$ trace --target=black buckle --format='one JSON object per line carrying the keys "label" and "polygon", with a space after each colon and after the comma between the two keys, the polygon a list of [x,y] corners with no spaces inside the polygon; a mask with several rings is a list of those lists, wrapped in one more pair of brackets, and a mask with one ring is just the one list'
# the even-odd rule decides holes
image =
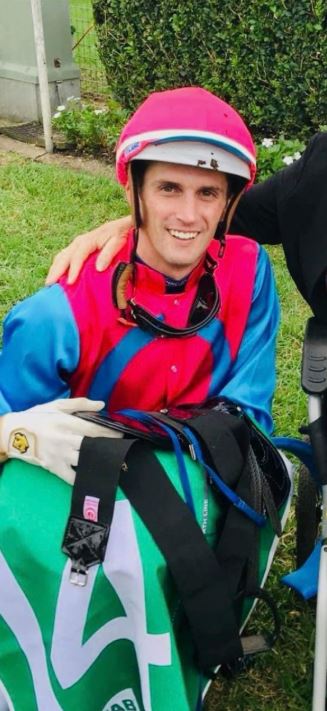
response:
{"label": "black buckle", "polygon": [[88,568],[94,565],[101,563],[104,559],[109,534],[110,526],[108,525],[80,518],[76,516],[70,516],[66,528],[63,540],[62,551],[68,555],[72,561],[70,580],[71,583],[81,586],[86,585]]}

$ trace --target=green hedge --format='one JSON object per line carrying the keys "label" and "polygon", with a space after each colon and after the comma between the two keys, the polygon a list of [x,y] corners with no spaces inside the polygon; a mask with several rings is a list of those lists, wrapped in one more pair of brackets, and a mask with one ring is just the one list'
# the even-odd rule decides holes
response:
{"label": "green hedge", "polygon": [[92,0],[99,41],[101,57],[106,68],[108,82],[113,94],[127,109],[132,110],[151,90],[177,86],[199,84],[217,93],[238,108],[258,136],[284,134],[307,136],[327,121],[327,0],[217,0],[184,0],[180,3],[164,0]]}

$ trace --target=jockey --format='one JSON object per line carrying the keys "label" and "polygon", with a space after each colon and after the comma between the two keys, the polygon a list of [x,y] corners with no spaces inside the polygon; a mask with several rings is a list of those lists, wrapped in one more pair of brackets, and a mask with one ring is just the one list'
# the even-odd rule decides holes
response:
{"label": "jockey", "polygon": [[[82,407],[70,398],[87,398],[95,403],[83,403],[83,409],[104,409],[111,414],[122,408],[158,410],[174,405],[204,402],[212,397],[222,396],[236,402],[269,433],[272,429],[271,402],[275,385],[275,341],[278,324],[278,304],[269,260],[263,249],[243,236],[228,236],[228,227],[240,196],[254,181],[256,166],[254,145],[248,129],[236,111],[223,101],[204,89],[191,87],[151,94],[127,123],[118,142],[116,167],[118,180],[124,187],[133,212],[134,225],[126,242],[104,273],[95,271],[95,254],[89,258],[75,284],[69,285],[66,277],[15,306],[5,320],[3,346],[0,361],[0,448],[4,458],[14,456],[43,466],[71,481],[81,439],[87,433],[71,413]],[[58,463],[57,447],[53,447],[54,432],[63,428],[62,417],[75,423],[65,434],[65,467]],[[15,447],[22,435],[28,440],[24,447]],[[66,400],[65,406],[53,401]]]}
{"label": "jockey", "polygon": [[[106,272],[95,269],[96,254],[90,257],[73,286],[66,277],[15,306],[6,318],[0,365],[0,452],[17,460],[4,467],[1,483],[0,575],[3,580],[0,608],[8,634],[0,650],[0,688],[11,702],[23,688],[24,711],[36,702],[41,711],[63,708],[167,710],[184,711],[202,706],[203,682],[216,666],[270,647],[276,633],[241,638],[239,631],[268,568],[287,513],[291,481],[284,463],[261,429],[270,434],[278,305],[268,256],[257,244],[241,236],[228,236],[228,227],[240,195],[251,185],[255,174],[255,153],[251,135],[237,111],[209,92],[197,87],[154,93],[141,105],[124,128],[117,147],[117,177],[125,189],[135,222],[123,246]],[[112,445],[102,435],[114,436],[120,415],[138,422],[155,421],[155,430],[168,432],[174,452],[142,441],[138,432]],[[85,408],[91,421],[100,408],[107,410],[113,430],[76,417],[74,412]],[[32,673],[17,685],[17,671],[22,654]],[[38,467],[26,467],[23,462],[37,464],[74,485],[73,490]],[[40,589],[46,591],[39,614]],[[98,436],[94,442],[84,435]]]}

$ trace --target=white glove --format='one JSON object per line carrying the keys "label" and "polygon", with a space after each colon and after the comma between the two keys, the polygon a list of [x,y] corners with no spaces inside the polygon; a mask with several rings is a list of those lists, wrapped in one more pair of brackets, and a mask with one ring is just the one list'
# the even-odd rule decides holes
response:
{"label": "white glove", "polygon": [[83,437],[101,437],[122,438],[122,433],[76,417],[72,413],[79,411],[99,412],[104,406],[103,401],[95,401],[85,398],[74,398],[57,400],[31,408],[21,412],[11,412],[0,417],[0,451],[2,455],[2,460],[6,458],[17,458],[32,464],[39,465],[55,474],[70,484],[74,484],[75,472],[72,467],[77,465],[81,444]]}

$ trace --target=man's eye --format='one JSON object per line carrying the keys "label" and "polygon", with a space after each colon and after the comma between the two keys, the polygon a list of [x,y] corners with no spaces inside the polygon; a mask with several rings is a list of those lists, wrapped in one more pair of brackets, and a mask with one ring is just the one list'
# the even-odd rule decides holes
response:
{"label": "man's eye", "polygon": [[217,196],[217,192],[213,189],[207,188],[203,188],[201,192],[204,197],[215,197]]}
{"label": "man's eye", "polygon": [[175,192],[177,189],[176,185],[171,183],[165,183],[160,186],[160,190],[163,192],[170,193]]}

